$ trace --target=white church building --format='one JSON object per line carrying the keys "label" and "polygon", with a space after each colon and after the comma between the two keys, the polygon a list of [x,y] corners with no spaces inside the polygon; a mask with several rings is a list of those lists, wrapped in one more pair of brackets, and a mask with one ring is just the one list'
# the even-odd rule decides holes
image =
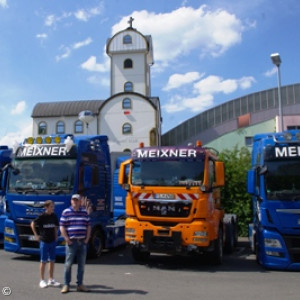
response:
{"label": "white church building", "polygon": [[161,122],[162,122],[159,97],[151,97],[151,86],[150,69],[154,62],[153,55],[152,39],[150,35],[144,35],[132,27],[133,18],[130,18],[128,28],[117,33],[107,40],[106,51],[111,60],[110,80],[111,84],[110,97],[104,100],[94,100],[47,102],[40,102],[35,105],[31,116],[33,120],[33,136],[60,134],[89,135],[108,135],[110,151],[130,151],[143,142],[145,146],[159,146],[161,138]]}

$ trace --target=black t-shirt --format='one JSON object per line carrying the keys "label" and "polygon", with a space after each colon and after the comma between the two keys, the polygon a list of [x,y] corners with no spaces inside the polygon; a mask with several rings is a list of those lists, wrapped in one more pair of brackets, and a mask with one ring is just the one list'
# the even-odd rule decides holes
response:
{"label": "black t-shirt", "polygon": [[59,226],[58,218],[57,217],[54,213],[49,215],[50,214],[43,213],[43,214],[39,216],[34,220],[34,224],[38,227],[39,230],[40,240],[47,243],[55,241],[55,228]]}

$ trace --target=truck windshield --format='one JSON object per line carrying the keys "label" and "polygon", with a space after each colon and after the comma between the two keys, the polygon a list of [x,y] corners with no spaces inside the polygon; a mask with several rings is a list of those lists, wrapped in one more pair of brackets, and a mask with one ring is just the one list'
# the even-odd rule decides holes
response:
{"label": "truck windshield", "polygon": [[199,160],[181,160],[167,161],[160,160],[156,161],[133,161],[132,178],[132,184],[142,186],[199,186],[203,183],[204,166],[204,162]]}
{"label": "truck windshield", "polygon": [[72,189],[74,185],[76,159],[34,159],[18,160],[16,159],[13,164],[14,169],[10,169],[8,183],[8,190],[12,193],[16,192],[19,193],[47,193],[51,192],[58,193]]}
{"label": "truck windshield", "polygon": [[282,160],[278,161],[270,161],[266,163],[267,171],[265,175],[265,180],[267,195],[268,200],[275,200],[300,201],[300,161],[292,160]]}

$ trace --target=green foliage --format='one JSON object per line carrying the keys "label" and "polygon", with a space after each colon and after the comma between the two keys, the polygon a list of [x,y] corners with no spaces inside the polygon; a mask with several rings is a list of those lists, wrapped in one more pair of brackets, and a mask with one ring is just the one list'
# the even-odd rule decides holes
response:
{"label": "green foliage", "polygon": [[247,191],[247,172],[251,166],[251,154],[247,147],[243,147],[239,150],[237,146],[230,150],[225,150],[220,153],[220,160],[224,162],[225,166],[225,187],[221,190],[222,203],[226,213],[232,213],[237,215],[238,219],[239,236],[248,236],[248,225],[251,221],[252,217],[252,209],[251,198]]}

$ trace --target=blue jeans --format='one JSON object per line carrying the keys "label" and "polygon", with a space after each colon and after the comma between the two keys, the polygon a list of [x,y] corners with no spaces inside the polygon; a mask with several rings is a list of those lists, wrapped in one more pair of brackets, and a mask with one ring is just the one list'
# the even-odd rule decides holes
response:
{"label": "blue jeans", "polygon": [[87,249],[87,245],[82,241],[78,241],[74,240],[71,245],[66,245],[66,254],[64,270],[64,284],[69,286],[71,281],[72,265],[74,261],[75,257],[77,257],[77,284],[78,286],[82,284],[83,284],[84,269],[86,260]]}

